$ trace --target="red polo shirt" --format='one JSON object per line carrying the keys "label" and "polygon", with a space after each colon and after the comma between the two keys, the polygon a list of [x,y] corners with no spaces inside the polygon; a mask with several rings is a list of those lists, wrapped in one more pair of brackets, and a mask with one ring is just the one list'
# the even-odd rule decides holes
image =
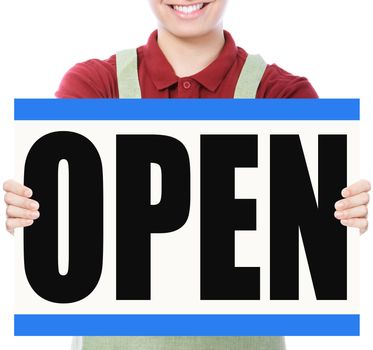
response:
{"label": "red polo shirt", "polygon": [[[225,40],[225,45],[216,60],[203,70],[189,77],[178,78],[173,69],[160,49],[157,42],[157,31],[154,31],[150,36],[146,45],[137,48],[138,58],[138,72],[142,98],[233,98],[236,85],[241,71],[248,54],[242,48],[237,47],[232,37],[228,32],[224,30]],[[77,64],[66,73],[55,95],[60,98],[119,98],[116,69],[116,54],[105,60],[93,59]],[[267,66],[257,92],[257,98],[317,98],[317,94],[306,78],[293,75],[273,64]]]}

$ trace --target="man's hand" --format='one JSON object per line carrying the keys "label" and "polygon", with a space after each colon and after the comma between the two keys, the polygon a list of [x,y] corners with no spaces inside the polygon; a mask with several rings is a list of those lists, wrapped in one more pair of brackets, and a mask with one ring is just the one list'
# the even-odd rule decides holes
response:
{"label": "man's hand", "polygon": [[335,203],[335,217],[340,220],[342,225],[358,228],[360,229],[360,235],[367,231],[368,227],[368,222],[367,218],[368,214],[369,192],[371,188],[370,182],[366,180],[361,180],[342,190],[341,194],[344,199],[340,200]]}
{"label": "man's hand", "polygon": [[3,183],[3,188],[5,192],[6,192],[4,198],[7,207],[6,210],[6,214],[7,218],[6,223],[6,227],[7,231],[13,234],[15,229],[20,227],[24,227],[32,225],[33,221],[40,216],[39,210],[39,204],[37,201],[30,199],[32,196],[32,190],[13,180],[9,180]]}

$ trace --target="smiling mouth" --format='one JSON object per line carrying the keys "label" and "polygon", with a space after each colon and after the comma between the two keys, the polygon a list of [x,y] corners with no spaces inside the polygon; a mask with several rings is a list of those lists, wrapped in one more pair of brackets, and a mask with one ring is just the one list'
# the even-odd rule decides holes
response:
{"label": "smiling mouth", "polygon": [[167,5],[175,11],[182,14],[187,15],[195,14],[210,4],[208,3],[199,3],[197,4],[185,6],[177,5]]}

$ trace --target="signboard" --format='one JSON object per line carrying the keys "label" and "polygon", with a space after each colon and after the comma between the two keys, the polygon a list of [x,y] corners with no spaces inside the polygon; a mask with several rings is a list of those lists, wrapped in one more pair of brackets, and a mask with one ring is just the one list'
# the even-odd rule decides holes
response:
{"label": "signboard", "polygon": [[359,335],[358,296],[358,235],[342,226],[334,217],[334,204],[345,186],[357,177],[359,101],[355,100],[103,100],[15,100],[15,115],[17,134],[17,169],[19,176],[34,192],[34,198],[40,202],[40,218],[16,238],[17,250],[15,335]]}

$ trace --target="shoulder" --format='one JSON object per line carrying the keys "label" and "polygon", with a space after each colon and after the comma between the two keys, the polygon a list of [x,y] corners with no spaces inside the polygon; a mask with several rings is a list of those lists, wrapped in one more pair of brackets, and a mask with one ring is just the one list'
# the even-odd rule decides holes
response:
{"label": "shoulder", "polygon": [[118,96],[117,80],[116,73],[116,55],[113,55],[106,60],[92,59],[77,64],[70,68],[64,76],[55,95],[57,98],[114,98]]}
{"label": "shoulder", "polygon": [[257,91],[257,98],[319,98],[315,90],[306,77],[294,75],[274,64],[268,64]]}
{"label": "shoulder", "polygon": [[[295,75],[287,71],[275,64],[267,64],[266,68],[258,88],[256,97],[259,98],[318,98],[316,91],[306,77]],[[239,66],[243,66],[249,54],[243,49],[238,46],[238,61]]]}

